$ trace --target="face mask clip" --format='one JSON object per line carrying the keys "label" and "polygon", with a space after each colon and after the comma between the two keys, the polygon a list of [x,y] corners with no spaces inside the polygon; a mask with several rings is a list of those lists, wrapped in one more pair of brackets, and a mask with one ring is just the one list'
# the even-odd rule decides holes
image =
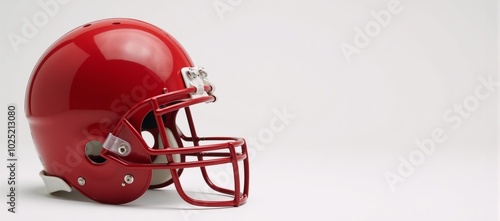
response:
{"label": "face mask clip", "polygon": [[[181,69],[181,73],[186,87],[195,87],[196,91],[192,93],[191,92],[191,97],[194,98],[202,96],[206,93],[207,94],[215,97],[213,93],[215,91],[215,87],[214,84],[212,84],[208,78],[208,74],[207,73],[204,69],[203,67],[186,67]],[[205,92],[204,87],[205,86],[209,86],[212,88],[210,92]]]}
{"label": "face mask clip", "polygon": [[131,152],[131,145],[126,141],[110,133],[109,134],[104,143],[103,144],[103,148],[108,150],[122,157],[124,157],[128,156]]}

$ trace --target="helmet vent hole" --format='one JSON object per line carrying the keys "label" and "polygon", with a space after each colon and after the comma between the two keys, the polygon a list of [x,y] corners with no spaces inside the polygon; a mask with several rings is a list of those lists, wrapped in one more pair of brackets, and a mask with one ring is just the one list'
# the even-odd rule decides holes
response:
{"label": "helmet vent hole", "polygon": [[86,24],[82,27],[84,28],[88,27],[92,24]]}
{"label": "helmet vent hole", "polygon": [[122,24],[119,22],[114,22],[111,24],[116,25]]}
{"label": "helmet vent hole", "polygon": [[151,148],[153,148],[155,144],[155,139],[151,132],[147,131],[142,131],[141,134],[143,138],[147,145]]}
{"label": "helmet vent hole", "polygon": [[90,140],[85,146],[85,154],[89,160],[95,164],[102,164],[106,162],[106,159],[101,156],[100,157],[100,153],[103,147],[102,148],[102,143],[96,140]]}

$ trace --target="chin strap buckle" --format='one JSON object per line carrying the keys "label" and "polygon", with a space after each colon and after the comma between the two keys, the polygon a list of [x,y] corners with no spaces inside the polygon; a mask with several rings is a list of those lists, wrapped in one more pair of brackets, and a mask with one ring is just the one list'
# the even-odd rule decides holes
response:
{"label": "chin strap buckle", "polygon": [[205,90],[204,91],[204,86],[211,86],[212,90],[206,93],[209,95],[214,97],[215,85],[211,83],[212,82],[208,79],[208,75],[207,73],[204,69],[203,67],[186,67],[181,69],[181,73],[186,87],[195,87],[196,91],[190,94],[192,98],[197,97],[198,97],[204,94]]}

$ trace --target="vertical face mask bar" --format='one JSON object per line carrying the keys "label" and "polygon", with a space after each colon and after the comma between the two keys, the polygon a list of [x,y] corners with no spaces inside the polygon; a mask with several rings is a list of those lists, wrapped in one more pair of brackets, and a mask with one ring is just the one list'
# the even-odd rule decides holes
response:
{"label": "vertical face mask bar", "polygon": [[[159,129],[160,134],[163,144],[164,148],[166,149],[170,148],[169,143],[170,143],[167,136],[166,131],[162,128],[165,128],[165,125],[163,121],[162,114],[158,114],[156,110],[160,110],[160,106],[157,99],[152,99],[151,102],[153,107],[155,119],[157,124],[157,128]],[[167,161],[170,162],[174,162],[173,160],[173,156],[171,155],[166,155]],[[173,174],[178,172],[174,169],[175,170],[171,170],[172,175]]]}

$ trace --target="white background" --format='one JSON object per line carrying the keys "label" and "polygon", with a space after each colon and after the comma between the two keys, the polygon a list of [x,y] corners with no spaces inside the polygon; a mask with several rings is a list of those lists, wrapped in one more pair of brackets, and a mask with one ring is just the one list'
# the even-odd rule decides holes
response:
{"label": "white background", "polygon": [[[274,217],[279,220],[498,220],[497,149],[498,127],[496,86],[487,99],[477,99],[475,92],[479,86],[484,94],[491,92],[482,86],[479,79],[497,79],[498,6],[496,1],[439,0],[315,1],[242,0],[174,1],[60,1],[51,13],[44,10],[37,0],[2,1],[0,9],[1,107],[1,146],[5,148],[7,103],[15,103],[18,107],[19,166],[17,214],[7,213],[7,168],[0,169],[1,196],[0,217],[4,220],[25,220],[30,217],[50,218],[134,220],[146,217],[173,220],[268,220]],[[146,21],[162,28],[179,40],[196,64],[206,68],[217,87],[218,102],[201,108],[196,117],[198,126],[211,134],[244,136],[249,140],[252,151],[250,197],[248,203],[239,208],[219,209],[196,208],[183,202],[171,187],[159,192],[148,192],[138,200],[123,206],[102,205],[88,200],[76,193],[48,195],[37,172],[42,169],[32,143],[23,110],[24,94],[28,78],[36,62],[47,47],[66,32],[82,24],[107,17],[130,17]],[[364,30],[367,25],[375,28],[367,44],[347,60],[340,47],[342,43],[355,46],[356,28]],[[441,130],[446,139],[420,161],[411,163],[410,159],[422,152],[415,142],[431,138],[434,130]],[[382,28],[370,12],[388,11],[388,4],[398,4],[397,10]],[[276,111],[293,115],[281,129],[270,134],[270,124],[277,116]],[[453,108],[463,104],[469,105],[460,125],[443,118],[443,114],[458,117]],[[33,15],[39,19],[36,33],[31,36],[23,35],[22,30],[26,20],[33,22]],[[389,171],[405,181],[396,183],[393,192],[385,176]],[[8,33],[26,37],[26,42],[16,46],[10,42]],[[398,172],[403,162],[409,162],[411,169],[405,174]],[[0,161],[6,162],[7,150],[0,150]]]}

